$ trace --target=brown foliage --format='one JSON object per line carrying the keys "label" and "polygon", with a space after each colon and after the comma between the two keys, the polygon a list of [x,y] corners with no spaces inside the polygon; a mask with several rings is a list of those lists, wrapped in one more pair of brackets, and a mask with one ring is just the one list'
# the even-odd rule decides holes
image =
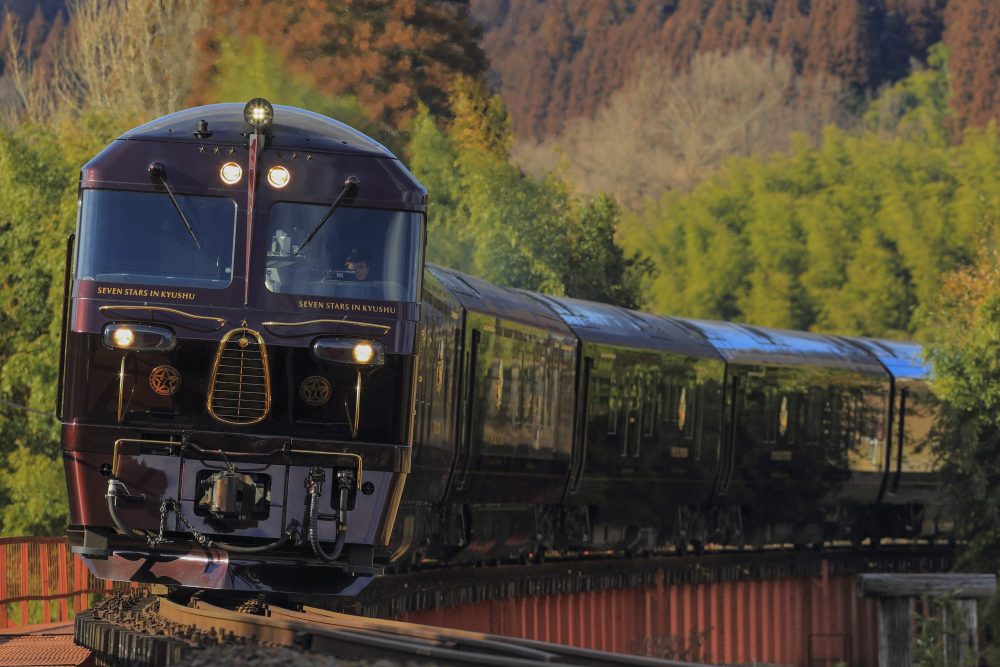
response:
{"label": "brown foliage", "polygon": [[485,71],[486,59],[478,43],[478,35],[468,17],[468,0],[392,0],[222,0],[211,3],[209,25],[198,38],[202,64],[192,95],[194,101],[205,102],[211,86],[213,54],[218,53],[218,36],[258,35],[279,52],[296,73],[311,76],[320,92],[330,95],[354,94],[372,117],[403,128],[421,102],[438,114],[447,108],[446,90],[456,74],[479,76]]}
{"label": "brown foliage", "polygon": [[816,139],[827,123],[843,123],[848,115],[843,109],[844,87],[836,78],[818,76],[808,81],[796,74],[789,58],[762,54],[746,48],[728,54],[708,53],[695,55],[688,70],[678,74],[664,75],[666,56],[648,57],[636,65],[637,74],[590,119],[581,118],[570,121],[562,134],[538,144],[520,140],[515,147],[514,157],[526,170],[539,173],[562,169],[567,179],[584,192],[613,192],[628,207],[637,207],[643,198],[657,196],[667,189],[688,189],[732,156],[746,156],[786,150],[795,131]]}
{"label": "brown foliage", "polygon": [[959,127],[984,126],[991,120],[1000,118],[1000,4],[995,0],[950,0],[946,12],[947,26],[944,37],[947,45],[950,49],[949,71],[951,79],[952,101]]}
{"label": "brown foliage", "polygon": [[697,53],[732,52],[749,46],[763,52],[774,51],[790,60],[796,72],[806,76],[835,75],[856,92],[872,90],[885,81],[898,79],[908,73],[910,57],[923,58],[929,46],[941,38],[943,0],[814,0],[809,4],[796,0],[551,0],[542,3],[535,0],[472,0],[473,13],[485,26],[483,43],[512,116],[517,136],[541,139],[560,131],[568,118],[593,115],[608,97],[632,78],[637,56],[659,54],[667,72],[683,71]]}
{"label": "brown foliage", "polygon": [[204,0],[74,0],[68,29],[60,15],[50,24],[33,21],[23,29],[8,15],[6,73],[15,94],[4,102],[9,120],[20,116],[43,121],[61,112],[72,113],[83,109],[109,111],[129,121],[140,122],[180,108],[187,95],[196,57],[190,37],[203,27]]}

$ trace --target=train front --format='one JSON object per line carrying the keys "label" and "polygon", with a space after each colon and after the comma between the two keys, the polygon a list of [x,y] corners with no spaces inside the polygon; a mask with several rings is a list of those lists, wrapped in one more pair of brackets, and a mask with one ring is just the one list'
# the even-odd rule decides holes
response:
{"label": "train front", "polygon": [[82,169],[77,232],[67,251],[67,290],[60,379],[62,442],[71,509],[70,542],[97,577],[196,587],[348,595],[358,592],[379,570],[409,467],[415,372],[414,356],[425,231],[426,191],[387,149],[349,127],[316,114],[255,99],[246,105],[219,104],[177,112],[125,133]]}

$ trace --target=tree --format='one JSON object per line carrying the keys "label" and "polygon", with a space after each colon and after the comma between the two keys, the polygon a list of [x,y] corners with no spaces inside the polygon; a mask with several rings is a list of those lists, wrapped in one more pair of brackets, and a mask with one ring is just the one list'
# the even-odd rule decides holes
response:
{"label": "tree", "polygon": [[293,74],[308,78],[318,92],[332,99],[353,94],[372,119],[401,130],[405,128],[421,102],[437,115],[447,108],[447,85],[455,75],[481,76],[485,71],[486,59],[477,42],[477,31],[468,16],[467,2],[459,0],[414,1],[346,0],[340,2],[299,0],[226,0],[209,4],[209,25],[199,36],[200,68],[195,77],[197,84],[191,99],[200,103],[212,101],[210,93],[217,73],[215,65],[227,37],[240,40],[259,35],[287,64]]}
{"label": "tree", "polygon": [[[204,0],[79,0],[72,5],[68,37],[59,44],[33,44],[37,40],[29,30],[23,35],[17,34],[7,56],[6,68],[18,92],[21,115],[33,122],[46,122],[57,112],[79,115],[86,111],[100,111],[118,116],[134,124],[180,109],[188,93],[196,58],[192,44],[193,36],[204,23]],[[45,58],[35,58],[40,52]]]}
{"label": "tree", "polygon": [[[669,0],[601,0],[549,2],[534,0],[473,0],[473,12],[483,25],[483,47],[490,59],[499,88],[512,114],[518,140],[537,143],[565,131],[567,121],[595,116],[608,99],[640,75],[644,57],[655,57],[663,64],[658,74],[670,79],[679,75],[700,55],[735,53],[748,47],[761,55],[788,60],[797,76],[840,79],[852,93],[872,94],[880,86],[906,77],[912,59],[923,62],[928,47],[941,40],[946,0]],[[947,4],[975,2],[985,5],[993,0],[949,0]],[[981,51],[984,69],[997,61]]]}
{"label": "tree", "polygon": [[697,54],[688,69],[669,76],[670,66],[663,56],[640,59],[635,77],[607,101],[592,118],[582,118],[569,122],[564,132],[539,144],[519,143],[514,151],[517,162],[535,174],[559,168],[578,188],[589,193],[612,192],[629,208],[638,208],[643,198],[656,197],[671,188],[689,189],[731,157],[786,151],[795,132],[803,132],[818,140],[823,125],[846,122],[845,92],[836,79],[817,77],[808,82],[796,74],[790,59],[744,49],[724,55],[717,53]]}
{"label": "tree", "polygon": [[[451,121],[441,128],[425,109],[415,119],[410,147],[412,169],[431,192],[427,259],[509,286],[608,301],[634,307],[639,303],[640,278],[651,268],[637,253],[626,254],[615,240],[619,209],[608,197],[589,198],[575,195],[554,174],[536,179],[522,174],[508,157],[511,138],[509,118],[498,96],[488,94],[483,85],[467,79],[457,82],[451,98]],[[581,266],[594,267],[590,278],[581,274]]]}
{"label": "tree", "polygon": [[942,275],[971,259],[985,219],[1000,214],[1000,142],[995,128],[967,131],[960,144],[953,144],[949,129],[947,51],[937,48],[931,50],[931,68],[919,69],[875,100],[866,115],[866,128],[852,133],[829,126],[816,148],[801,139],[789,153],[731,160],[688,192],[671,192],[624,219],[622,239],[627,249],[647,248],[659,272],[646,295],[653,309],[668,314],[721,318],[778,326],[865,335],[905,337],[922,335],[922,323],[912,317],[917,308],[935,298]]}
{"label": "tree", "polygon": [[952,100],[959,129],[969,126],[984,127],[992,120],[1000,118],[1000,25],[1000,5],[992,0],[949,0],[945,14],[947,26],[944,35],[944,41],[952,51]]}
{"label": "tree", "polygon": [[0,283],[0,413],[0,495],[2,529],[5,534],[50,534],[62,532],[66,525],[67,507],[59,446],[59,427],[54,414],[63,291],[63,273],[66,238],[74,226],[76,203],[76,183],[80,165],[115,136],[120,128],[106,117],[90,114],[58,126],[22,126],[19,132],[0,134],[0,263],[6,267]]}
{"label": "tree", "polygon": [[[924,307],[923,315],[930,338],[926,349],[935,380],[932,387],[944,405],[936,440],[944,485],[955,522],[956,536],[963,541],[959,566],[974,571],[996,571],[1000,556],[1000,501],[995,491],[1000,482],[1000,363],[1000,262],[1000,216],[983,219],[983,231],[975,261],[944,276],[939,296]],[[994,598],[981,617],[988,634],[996,637],[1000,629],[1000,607]],[[995,642],[987,641],[983,657],[987,664],[1000,664],[1000,655]]]}
{"label": "tree", "polygon": [[311,79],[307,76],[290,74],[288,65],[277,50],[269,46],[259,36],[240,41],[228,36],[218,40],[219,58],[215,61],[213,83],[207,98],[217,102],[245,102],[256,97],[263,97],[274,103],[304,108],[339,120],[373,137],[393,149],[400,148],[399,136],[392,128],[372,120],[355,97],[347,94],[332,98],[317,91]]}

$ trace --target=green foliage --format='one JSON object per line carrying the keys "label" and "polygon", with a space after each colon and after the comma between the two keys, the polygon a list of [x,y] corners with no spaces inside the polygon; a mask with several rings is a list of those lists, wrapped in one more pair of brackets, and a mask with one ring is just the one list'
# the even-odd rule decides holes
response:
{"label": "green foliage", "polygon": [[869,129],[853,133],[828,127],[818,148],[799,142],[788,155],[733,160],[688,193],[670,193],[623,221],[623,241],[626,247],[649,249],[660,275],[648,284],[647,298],[654,310],[669,314],[729,319],[787,328],[828,330],[848,334],[906,337],[923,335],[913,312],[937,294],[942,274],[972,257],[984,215],[1000,215],[1000,140],[995,127],[967,132],[961,144],[949,144],[948,127],[946,53],[938,47],[932,51],[931,68],[916,71],[873,103],[867,117]]}
{"label": "green foliage", "polygon": [[940,446],[945,454],[945,473],[961,492],[955,495],[959,528],[969,541],[966,554],[969,559],[994,564],[1000,561],[1000,502],[994,492],[1000,480],[1000,252],[997,247],[997,224],[1000,218],[994,218],[991,236],[986,237],[975,263],[944,277],[940,294],[923,312],[927,330],[932,333],[928,353],[936,378],[934,390],[954,411],[946,428],[942,429]]}
{"label": "green foliage", "polygon": [[964,660],[959,659],[958,648],[965,638],[967,630],[965,626],[966,619],[958,599],[948,595],[933,597],[925,595],[922,599],[922,604],[925,614],[913,614],[914,625],[913,664],[917,667],[974,667],[978,662],[971,656],[966,656]]}
{"label": "green foliage", "polygon": [[940,145],[947,145],[951,139],[949,122],[953,114],[949,106],[950,91],[947,70],[949,50],[942,42],[932,46],[928,52],[926,69],[917,69],[906,78],[886,89],[865,113],[864,118],[867,127],[880,133],[917,139]]}
{"label": "green foliage", "polygon": [[[978,251],[974,262],[943,276],[939,295],[924,306],[919,313],[921,322],[929,337],[927,353],[935,375],[934,390],[947,407],[937,428],[937,448],[942,457],[942,473],[956,523],[956,536],[963,541],[959,566],[969,571],[996,572],[1000,561],[1000,500],[995,492],[1000,484],[1000,215],[984,213]],[[988,638],[1000,636],[1000,597],[995,596],[981,610],[981,621],[986,633],[982,657],[985,664],[1000,665],[1000,644]],[[985,197],[977,202],[984,210],[991,205]]]}
{"label": "green foliage", "polygon": [[523,174],[509,160],[510,123],[499,97],[488,95],[482,86],[464,80],[457,84],[451,99],[454,118],[444,129],[422,108],[414,122],[410,146],[411,166],[431,194],[427,259],[505,285],[610,302],[632,307],[638,306],[641,276],[652,268],[638,253],[626,254],[614,239],[620,210],[608,197],[588,198],[574,195],[555,174],[537,180]]}
{"label": "green foliage", "polygon": [[76,183],[80,165],[116,134],[107,118],[89,115],[57,127],[22,126],[18,132],[0,136],[0,264],[6,268],[0,282],[0,397],[5,402],[0,410],[0,469],[3,533],[13,534],[62,532],[66,523],[65,481],[62,477],[58,424],[54,415],[66,240],[74,225],[76,206]]}

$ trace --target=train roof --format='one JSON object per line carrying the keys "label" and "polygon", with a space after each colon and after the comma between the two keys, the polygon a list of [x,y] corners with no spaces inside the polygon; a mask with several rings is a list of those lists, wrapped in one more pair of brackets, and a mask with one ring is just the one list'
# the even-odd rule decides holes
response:
{"label": "train roof", "polygon": [[574,335],[569,326],[548,307],[525,292],[498,286],[459,272],[427,263],[427,269],[444,287],[453,296],[469,311],[495,316],[499,319],[511,321],[569,336]]}
{"label": "train roof", "polygon": [[916,343],[867,338],[851,338],[850,340],[866,349],[880,361],[896,379],[921,380],[929,380],[931,374],[930,365],[923,360],[922,347]]}
{"label": "train roof", "polygon": [[573,331],[585,343],[593,343],[669,352],[695,358],[721,359],[720,355],[700,332],[677,321],[607,304],[566,297],[558,297],[529,293],[552,309]]}
{"label": "train roof", "polygon": [[[283,105],[273,105],[274,111],[270,147],[280,149],[341,153],[395,159],[394,155],[380,143],[345,124],[323,115],[302,109]],[[126,132],[119,139],[184,142],[207,144],[240,145],[246,143],[244,132],[244,103],[221,103],[185,109],[156,119]],[[208,138],[194,135],[200,120],[206,121],[212,134]]]}
{"label": "train roof", "polygon": [[699,320],[686,320],[693,326],[699,329],[726,360],[733,363],[831,368],[872,374],[885,375],[885,370],[876,358],[865,350],[837,337],[805,332],[773,329],[735,323]]}

